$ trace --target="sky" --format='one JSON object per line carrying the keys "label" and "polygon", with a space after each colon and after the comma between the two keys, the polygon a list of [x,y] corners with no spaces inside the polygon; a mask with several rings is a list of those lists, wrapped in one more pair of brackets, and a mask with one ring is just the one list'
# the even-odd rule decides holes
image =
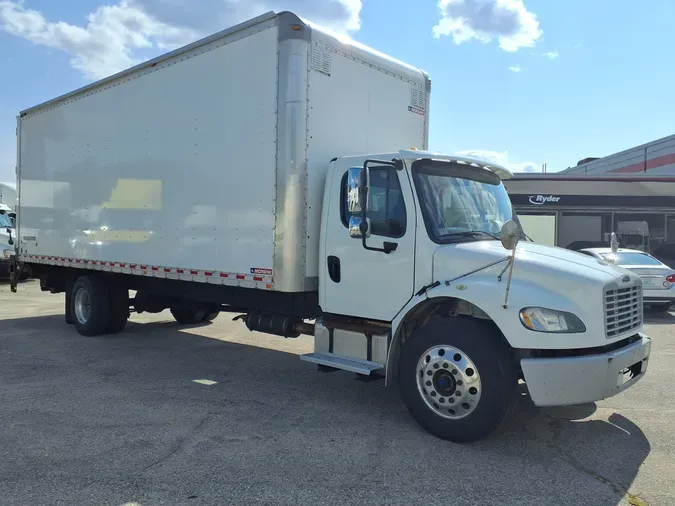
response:
{"label": "sky", "polygon": [[548,172],[564,169],[589,156],[604,156],[675,133],[675,114],[672,21],[675,17],[674,0],[651,0],[639,3],[631,0],[168,0],[0,0],[0,181],[14,181],[16,151],[16,116],[20,111],[269,10],[288,10],[426,71],[432,78],[429,149],[448,153],[471,154],[502,163],[514,171],[539,172],[545,162]]}

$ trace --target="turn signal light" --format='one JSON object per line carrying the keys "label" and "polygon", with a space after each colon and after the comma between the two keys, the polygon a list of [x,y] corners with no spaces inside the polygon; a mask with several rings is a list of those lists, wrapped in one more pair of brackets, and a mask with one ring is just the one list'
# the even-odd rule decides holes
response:
{"label": "turn signal light", "polygon": [[675,274],[672,274],[666,277],[666,281],[673,283],[675,283]]}

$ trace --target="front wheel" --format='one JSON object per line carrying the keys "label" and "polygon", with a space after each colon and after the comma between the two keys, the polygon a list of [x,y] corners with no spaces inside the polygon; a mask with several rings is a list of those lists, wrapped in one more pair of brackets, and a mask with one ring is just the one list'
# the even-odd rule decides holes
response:
{"label": "front wheel", "polygon": [[415,330],[404,345],[399,365],[399,381],[402,398],[408,409],[420,426],[437,437],[454,442],[469,442],[486,438],[500,427],[511,411],[516,401],[517,372],[510,357],[510,348],[501,340],[499,332],[491,323],[468,318],[455,317],[433,321]]}

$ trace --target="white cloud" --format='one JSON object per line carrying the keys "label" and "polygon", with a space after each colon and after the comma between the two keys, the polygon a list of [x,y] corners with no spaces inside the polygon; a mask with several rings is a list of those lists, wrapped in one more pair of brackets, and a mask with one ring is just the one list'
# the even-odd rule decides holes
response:
{"label": "white cloud", "polygon": [[162,23],[145,12],[140,7],[129,1],[123,0],[117,4],[101,6],[87,16],[87,24],[83,26],[72,25],[64,22],[50,22],[40,12],[27,8],[23,1],[1,0],[0,5],[0,28],[12,35],[19,36],[37,44],[64,51],[71,56],[70,64],[91,79],[101,78],[134,65],[140,61],[134,54],[135,50],[144,49],[166,50],[194,39],[196,33],[192,30]]}
{"label": "white cloud", "polygon": [[359,30],[361,26],[360,17],[362,6],[362,0],[198,0],[137,0],[151,13],[163,21],[175,24],[184,24],[209,31],[216,31],[269,11],[289,10],[304,18],[334,31],[342,33]]}
{"label": "white cloud", "polygon": [[553,60],[559,57],[559,53],[556,51],[549,51],[541,54],[551,60]]}
{"label": "white cloud", "polygon": [[289,9],[306,18],[342,33],[360,28],[361,0],[316,0],[310,3],[305,0],[199,0],[120,0],[117,4],[100,6],[86,17],[86,25],[80,26],[57,21],[48,21],[41,12],[28,8],[24,0],[0,0],[0,30],[44,46],[66,52],[71,56],[71,65],[90,79],[99,79],[139,63],[149,55],[156,55],[228,26],[273,9]]}
{"label": "white cloud", "polygon": [[518,73],[522,72],[525,69],[519,65],[514,65],[509,67],[509,70],[513,72]]}
{"label": "white cloud", "polygon": [[507,168],[513,172],[526,172],[530,173],[537,172],[541,172],[541,165],[534,162],[513,162],[509,160],[508,151],[498,152],[500,151],[482,150],[466,150],[457,152],[458,155],[477,158],[499,164]]}
{"label": "white cloud", "polygon": [[497,38],[502,49],[509,52],[514,52],[523,47],[532,47],[543,33],[536,18],[535,14],[527,10],[522,0],[438,0],[438,5],[441,11],[442,18],[433,29],[434,37],[439,38],[443,36],[451,36],[457,45],[475,39],[487,43]]}

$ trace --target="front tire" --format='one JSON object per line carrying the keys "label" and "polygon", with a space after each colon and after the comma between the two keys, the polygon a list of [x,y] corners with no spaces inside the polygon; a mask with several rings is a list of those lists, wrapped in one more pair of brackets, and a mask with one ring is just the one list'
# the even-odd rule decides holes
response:
{"label": "front tire", "polygon": [[463,317],[454,317],[435,320],[415,330],[404,345],[399,364],[399,383],[401,395],[406,406],[419,425],[432,434],[442,439],[457,442],[470,442],[486,438],[497,430],[512,411],[516,401],[517,373],[510,356],[510,348],[502,340],[499,332],[492,323]]}
{"label": "front tire", "polygon": [[85,275],[78,278],[73,285],[70,299],[71,307],[71,317],[78,334],[89,337],[101,335],[105,333],[110,320],[110,298],[107,283],[101,277]]}

